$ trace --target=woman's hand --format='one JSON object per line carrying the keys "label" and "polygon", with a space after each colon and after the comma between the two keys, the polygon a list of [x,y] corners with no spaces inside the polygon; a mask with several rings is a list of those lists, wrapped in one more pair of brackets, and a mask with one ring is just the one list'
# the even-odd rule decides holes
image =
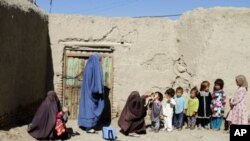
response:
{"label": "woman's hand", "polygon": [[65,113],[68,112],[68,108],[67,107],[63,107],[62,111]]}

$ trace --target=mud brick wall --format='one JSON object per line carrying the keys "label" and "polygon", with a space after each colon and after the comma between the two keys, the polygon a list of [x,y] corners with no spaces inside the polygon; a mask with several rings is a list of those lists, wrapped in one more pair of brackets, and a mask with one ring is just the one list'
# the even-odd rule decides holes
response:
{"label": "mud brick wall", "polygon": [[23,122],[31,116],[32,116],[37,106],[45,96],[47,87],[47,75],[49,52],[48,22],[48,19],[46,14],[31,3],[23,0],[1,0],[0,3],[0,128],[9,124],[13,124]]}

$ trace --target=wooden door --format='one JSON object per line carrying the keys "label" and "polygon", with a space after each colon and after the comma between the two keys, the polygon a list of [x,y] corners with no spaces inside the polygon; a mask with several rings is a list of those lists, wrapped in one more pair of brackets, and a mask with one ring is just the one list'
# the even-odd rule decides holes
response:
{"label": "wooden door", "polygon": [[[75,53],[74,55],[65,53],[64,64],[64,70],[63,75],[64,73],[63,90],[63,105],[69,108],[70,114],[71,112],[70,118],[73,119],[77,119],[79,107],[79,103],[80,95],[82,80],[83,72],[89,56],[94,53],[88,53],[84,54],[84,52],[80,52],[82,53],[80,54]],[[108,96],[109,94],[109,100],[112,108],[113,96],[113,57],[111,53],[100,53],[101,59],[101,63],[103,71],[103,76],[104,86],[110,90]]]}

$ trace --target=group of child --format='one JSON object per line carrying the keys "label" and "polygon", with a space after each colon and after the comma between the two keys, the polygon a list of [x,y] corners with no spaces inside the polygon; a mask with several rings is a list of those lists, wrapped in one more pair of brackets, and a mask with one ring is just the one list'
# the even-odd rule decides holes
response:
{"label": "group of child", "polygon": [[[195,87],[190,90],[190,97],[186,100],[183,95],[184,91],[182,87],[177,87],[176,90],[171,88],[165,91],[165,99],[160,92],[156,92],[152,94],[152,98],[149,103],[149,107],[151,111],[151,123],[152,121],[151,127],[152,131],[157,132],[160,130],[161,119],[163,119],[164,127],[164,131],[170,132],[174,129],[179,131],[183,129],[184,121],[187,121],[186,129],[195,129],[196,125],[200,129],[208,129],[210,128],[214,130],[219,131],[221,127],[223,119],[225,112],[226,96],[223,90],[224,85],[224,81],[221,79],[215,79],[213,93],[209,92],[210,87],[210,83],[207,81],[203,81],[200,86],[200,91]],[[239,89],[244,86],[236,80]],[[230,99],[230,105],[233,100]],[[247,91],[247,86],[245,88]]]}

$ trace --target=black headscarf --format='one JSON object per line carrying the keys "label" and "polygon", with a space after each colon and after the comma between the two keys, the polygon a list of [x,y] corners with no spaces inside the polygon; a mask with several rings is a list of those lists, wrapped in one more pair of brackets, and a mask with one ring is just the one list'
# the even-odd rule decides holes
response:
{"label": "black headscarf", "polygon": [[38,109],[31,123],[28,128],[28,133],[32,136],[37,139],[48,139],[53,138],[53,133],[56,122],[56,113],[62,110],[61,109],[61,108],[59,100],[55,92],[53,91],[49,91],[47,94],[47,96]]}

